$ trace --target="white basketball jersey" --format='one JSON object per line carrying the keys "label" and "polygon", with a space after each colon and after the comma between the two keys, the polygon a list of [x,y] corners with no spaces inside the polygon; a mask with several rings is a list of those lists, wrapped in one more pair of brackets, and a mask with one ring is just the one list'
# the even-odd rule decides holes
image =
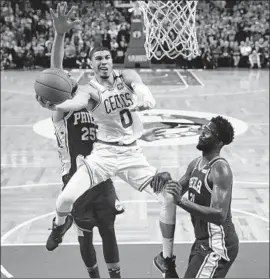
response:
{"label": "white basketball jersey", "polygon": [[121,142],[125,144],[128,144],[141,137],[143,130],[143,124],[137,112],[130,112],[129,108],[133,106],[136,102],[136,96],[131,89],[125,83],[122,76],[121,71],[113,71],[114,79],[114,83],[112,88],[108,88],[100,84],[95,77],[88,83],[97,90],[100,97],[99,101],[91,111],[91,114],[95,119],[98,126],[97,139],[108,142]]}

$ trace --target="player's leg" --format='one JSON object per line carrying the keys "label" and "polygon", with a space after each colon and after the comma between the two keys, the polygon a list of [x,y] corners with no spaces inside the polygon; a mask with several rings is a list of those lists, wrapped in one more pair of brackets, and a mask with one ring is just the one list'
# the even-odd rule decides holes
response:
{"label": "player's leg", "polygon": [[189,259],[189,263],[187,269],[185,273],[184,278],[225,278],[228,271],[235,259],[237,255],[238,251],[238,245],[233,249],[228,251],[228,256],[230,259],[230,261],[227,261],[218,254],[213,251],[208,245],[207,241],[201,242],[203,241],[196,241],[192,247],[191,252]]}
{"label": "player's leg", "polygon": [[107,265],[108,270],[110,278],[121,278],[120,265],[119,252],[116,238],[115,229],[114,222],[115,224],[115,216],[121,212],[116,207],[116,202],[118,199],[115,190],[114,185],[110,179],[100,184],[98,189],[101,193],[95,203],[95,209],[97,224],[101,238],[102,238],[104,259]]}
{"label": "player's leg", "polygon": [[102,161],[102,160],[98,154],[91,154],[85,159],[81,157],[80,163],[77,170],[72,177],[71,177],[64,190],[61,192],[56,201],[56,213],[57,213],[55,222],[57,225],[61,225],[65,222],[65,217],[71,212],[73,204],[76,200],[90,188],[94,187],[101,182],[109,178],[110,174],[109,175],[110,170],[106,167],[106,161],[103,160],[103,165],[99,163]]}
{"label": "player's leg", "polygon": [[219,264],[222,260],[221,256],[212,251],[208,253],[205,256],[200,253],[195,254],[192,256],[187,269],[185,273],[184,278],[213,278],[213,276]]}
{"label": "player's leg", "polygon": [[[53,220],[53,224],[52,231],[47,241],[46,248],[50,251],[55,250],[62,241],[62,239],[67,230],[71,227],[72,223],[72,217],[68,214],[71,212],[73,204],[82,194],[90,188],[94,187],[101,182],[107,179],[111,176],[110,163],[108,168],[106,161],[98,156],[98,154],[93,154],[93,153],[84,160],[84,164],[79,167],[75,173],[71,178],[67,184],[65,188],[59,195],[56,201],[56,216]],[[101,163],[103,160],[103,164]]]}
{"label": "player's leg", "polygon": [[103,252],[108,268],[109,273],[111,278],[120,278],[120,270],[118,246],[117,245],[114,227],[115,216],[123,211],[116,208],[116,204],[117,198],[114,186],[111,179],[108,179],[95,187],[86,191],[74,204],[72,214],[74,218],[75,224],[83,230],[91,231],[94,226],[98,227],[103,243]]}
{"label": "player's leg", "polygon": [[169,195],[163,191],[157,194],[154,193],[150,182],[144,190],[153,196],[159,201],[160,205],[160,218],[159,216],[160,223],[160,227],[163,239],[163,249],[154,259],[154,264],[156,267],[162,274],[166,278],[178,278],[178,275],[176,271],[176,266],[175,262],[176,258],[173,254],[174,236],[175,231],[176,215],[176,206],[174,203],[173,198],[169,193]]}
{"label": "player's leg", "polygon": [[160,209],[160,227],[162,235],[163,251],[158,257],[158,268],[166,278],[178,278],[175,268],[175,258],[173,255],[173,251],[174,237],[176,217],[176,206],[173,201],[173,196],[169,194],[161,193],[157,195],[153,193],[153,189],[151,187],[151,182],[153,178],[157,172],[156,168],[150,166],[143,154],[141,149],[137,147],[131,147],[136,150],[134,150],[132,155],[132,149],[129,150],[130,156],[126,156],[121,163],[121,167],[117,173],[118,176],[129,184],[136,189],[140,191],[144,190],[159,200],[161,206]]}
{"label": "player's leg", "polygon": [[230,261],[226,261],[225,259],[221,259],[219,262],[218,266],[213,275],[212,278],[225,278],[228,272],[235,260],[238,254],[239,248],[238,244],[234,246],[227,250],[228,258],[229,256]]}
{"label": "player's leg", "polygon": [[121,278],[120,262],[119,255],[119,251],[117,243],[115,231],[114,222],[113,220],[105,220],[105,219],[99,223],[98,226],[99,232],[102,239],[103,247],[103,251],[105,262],[106,262],[110,278]]}
{"label": "player's leg", "polygon": [[196,278],[196,277],[198,273],[201,269],[204,263],[209,255],[212,251],[209,247],[210,246],[206,245],[203,243],[196,240],[192,246],[190,255],[189,257],[188,266],[184,276],[184,278]]}
{"label": "player's leg", "polygon": [[89,189],[74,202],[72,211],[71,213],[74,219],[74,223],[76,227],[77,231],[78,239],[80,245],[80,249],[81,255],[87,269],[90,278],[100,278],[95,249],[93,245],[93,229],[97,224],[95,210],[94,211],[95,206],[95,202],[99,196],[98,186],[91,189]]}
{"label": "player's leg", "polygon": [[93,232],[91,231],[83,231],[78,228],[78,240],[80,247],[80,251],[82,259],[85,265],[90,278],[100,278],[100,277],[97,260],[96,256],[96,252],[93,243]]}

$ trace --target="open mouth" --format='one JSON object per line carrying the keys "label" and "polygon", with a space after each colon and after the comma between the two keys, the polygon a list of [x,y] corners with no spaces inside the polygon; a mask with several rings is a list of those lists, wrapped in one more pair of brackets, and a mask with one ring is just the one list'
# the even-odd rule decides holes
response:
{"label": "open mouth", "polygon": [[98,69],[101,69],[99,70],[107,71],[109,69],[105,67],[102,67]]}

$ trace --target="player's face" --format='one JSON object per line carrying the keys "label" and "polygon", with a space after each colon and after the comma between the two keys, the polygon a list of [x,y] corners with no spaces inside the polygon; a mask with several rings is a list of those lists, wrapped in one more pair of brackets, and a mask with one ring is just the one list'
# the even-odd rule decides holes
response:
{"label": "player's face", "polygon": [[215,124],[211,122],[207,125],[204,125],[201,132],[197,146],[196,146],[198,150],[205,152],[208,152],[214,149],[218,143],[219,142],[218,137],[216,130]]}
{"label": "player's face", "polygon": [[107,79],[109,78],[112,72],[113,66],[112,58],[110,52],[105,50],[103,51],[98,51],[94,53],[91,61],[91,65],[94,72],[102,78]]}
{"label": "player's face", "polygon": [[72,82],[72,87],[73,85],[72,90],[72,92],[70,98],[74,97],[76,93],[78,88],[78,84],[76,79],[72,76],[70,72],[66,71],[65,71],[67,75],[68,75]]}

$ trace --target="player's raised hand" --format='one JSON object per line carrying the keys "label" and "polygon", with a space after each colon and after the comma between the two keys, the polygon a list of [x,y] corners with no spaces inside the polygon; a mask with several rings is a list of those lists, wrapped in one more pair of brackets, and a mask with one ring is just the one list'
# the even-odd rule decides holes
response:
{"label": "player's raised hand", "polygon": [[141,135],[141,140],[148,141],[146,142],[151,142],[156,140],[160,140],[160,139],[164,138],[164,135],[166,131],[164,128],[154,128],[150,129],[144,132],[142,136]]}
{"label": "player's raised hand", "polygon": [[48,101],[44,101],[41,96],[36,95],[36,99],[39,104],[44,108],[54,111],[56,110],[56,108],[54,104],[52,104]]}
{"label": "player's raised hand", "polygon": [[71,16],[74,11],[75,7],[74,6],[66,13],[67,4],[65,1],[64,4],[61,6],[60,2],[59,4],[58,2],[56,14],[51,8],[50,11],[53,23],[53,25],[57,34],[64,34],[77,25],[81,22],[80,20],[76,20],[72,21],[70,19]]}

